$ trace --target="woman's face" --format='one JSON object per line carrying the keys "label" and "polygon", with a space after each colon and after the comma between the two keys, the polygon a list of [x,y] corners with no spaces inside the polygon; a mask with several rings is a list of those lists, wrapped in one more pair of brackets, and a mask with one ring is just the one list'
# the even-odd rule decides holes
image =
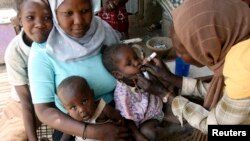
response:
{"label": "woman's face", "polygon": [[64,0],[61,5],[57,8],[56,12],[57,14],[57,18],[59,25],[64,31],[67,34],[71,36],[76,38],[80,38],[84,36],[90,27],[90,26],[92,19],[92,8],[91,1],[89,0]]}

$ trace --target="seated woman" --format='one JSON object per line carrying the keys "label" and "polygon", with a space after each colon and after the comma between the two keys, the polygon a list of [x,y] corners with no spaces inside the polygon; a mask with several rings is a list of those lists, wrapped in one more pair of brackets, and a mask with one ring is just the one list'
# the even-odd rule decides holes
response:
{"label": "seated woman", "polygon": [[29,64],[29,76],[32,99],[37,116],[42,122],[53,128],[71,135],[81,136],[85,135],[86,138],[88,138],[113,141],[127,137],[127,129],[116,125],[112,123],[107,123],[100,125],[89,124],[85,130],[85,123],[73,119],[65,114],[66,112],[56,94],[56,88],[62,80],[69,76],[76,75],[84,77],[90,86],[95,92],[95,99],[97,100],[102,98],[106,103],[110,103],[113,99],[113,93],[116,83],[115,79],[112,77],[104,67],[102,63],[100,51],[103,45],[109,45],[119,42],[119,38],[114,30],[104,21],[97,17],[93,17],[91,0],[49,0],[53,16],[54,26],[45,44],[33,43],[30,53]]}

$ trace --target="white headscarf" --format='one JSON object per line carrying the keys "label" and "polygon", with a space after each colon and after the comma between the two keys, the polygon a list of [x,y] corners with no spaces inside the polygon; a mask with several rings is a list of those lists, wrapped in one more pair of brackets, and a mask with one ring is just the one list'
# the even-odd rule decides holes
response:
{"label": "white headscarf", "polygon": [[103,45],[107,45],[108,46],[119,42],[119,37],[116,31],[112,29],[112,28],[109,24],[102,20],[98,17],[93,17],[92,20],[89,30],[86,33],[83,38],[75,38],[68,35],[62,30],[58,23],[56,14],[56,10],[64,0],[49,0],[50,5],[53,16],[54,27],[51,32],[47,40],[46,51],[52,56],[54,56],[59,59],[65,61],[74,60],[76,59],[89,57],[97,54],[100,50]]}

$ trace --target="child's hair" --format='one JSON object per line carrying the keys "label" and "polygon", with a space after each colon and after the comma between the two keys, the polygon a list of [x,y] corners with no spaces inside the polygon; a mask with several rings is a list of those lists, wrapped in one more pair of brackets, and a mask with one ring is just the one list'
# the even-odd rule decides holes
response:
{"label": "child's hair", "polygon": [[[21,8],[23,3],[31,0],[17,0],[16,3],[17,14],[18,16],[21,12]],[[40,0],[40,1],[45,3],[49,5],[48,0]]]}
{"label": "child's hair", "polygon": [[121,47],[122,47],[126,44],[114,44],[114,45],[107,47],[103,50],[102,60],[104,65],[109,72],[111,73],[119,68],[117,66],[116,63],[116,57],[115,55],[117,54]]}
{"label": "child's hair", "polygon": [[17,0],[16,3],[17,8],[16,6],[17,11],[17,15],[18,15],[22,12],[21,11],[22,4],[26,1],[28,0]]}
{"label": "child's hair", "polygon": [[70,90],[73,92],[74,92],[80,89],[87,90],[85,89],[90,89],[90,88],[85,78],[84,78],[80,76],[72,76],[65,78],[59,85],[57,89],[57,95],[59,95],[63,89]]}

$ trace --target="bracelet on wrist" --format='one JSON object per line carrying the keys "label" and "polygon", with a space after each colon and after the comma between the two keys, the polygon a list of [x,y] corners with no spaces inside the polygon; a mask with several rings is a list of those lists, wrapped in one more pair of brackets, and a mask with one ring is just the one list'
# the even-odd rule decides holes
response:
{"label": "bracelet on wrist", "polygon": [[86,140],[86,130],[88,125],[89,124],[85,123],[83,132],[82,137],[83,140]]}

